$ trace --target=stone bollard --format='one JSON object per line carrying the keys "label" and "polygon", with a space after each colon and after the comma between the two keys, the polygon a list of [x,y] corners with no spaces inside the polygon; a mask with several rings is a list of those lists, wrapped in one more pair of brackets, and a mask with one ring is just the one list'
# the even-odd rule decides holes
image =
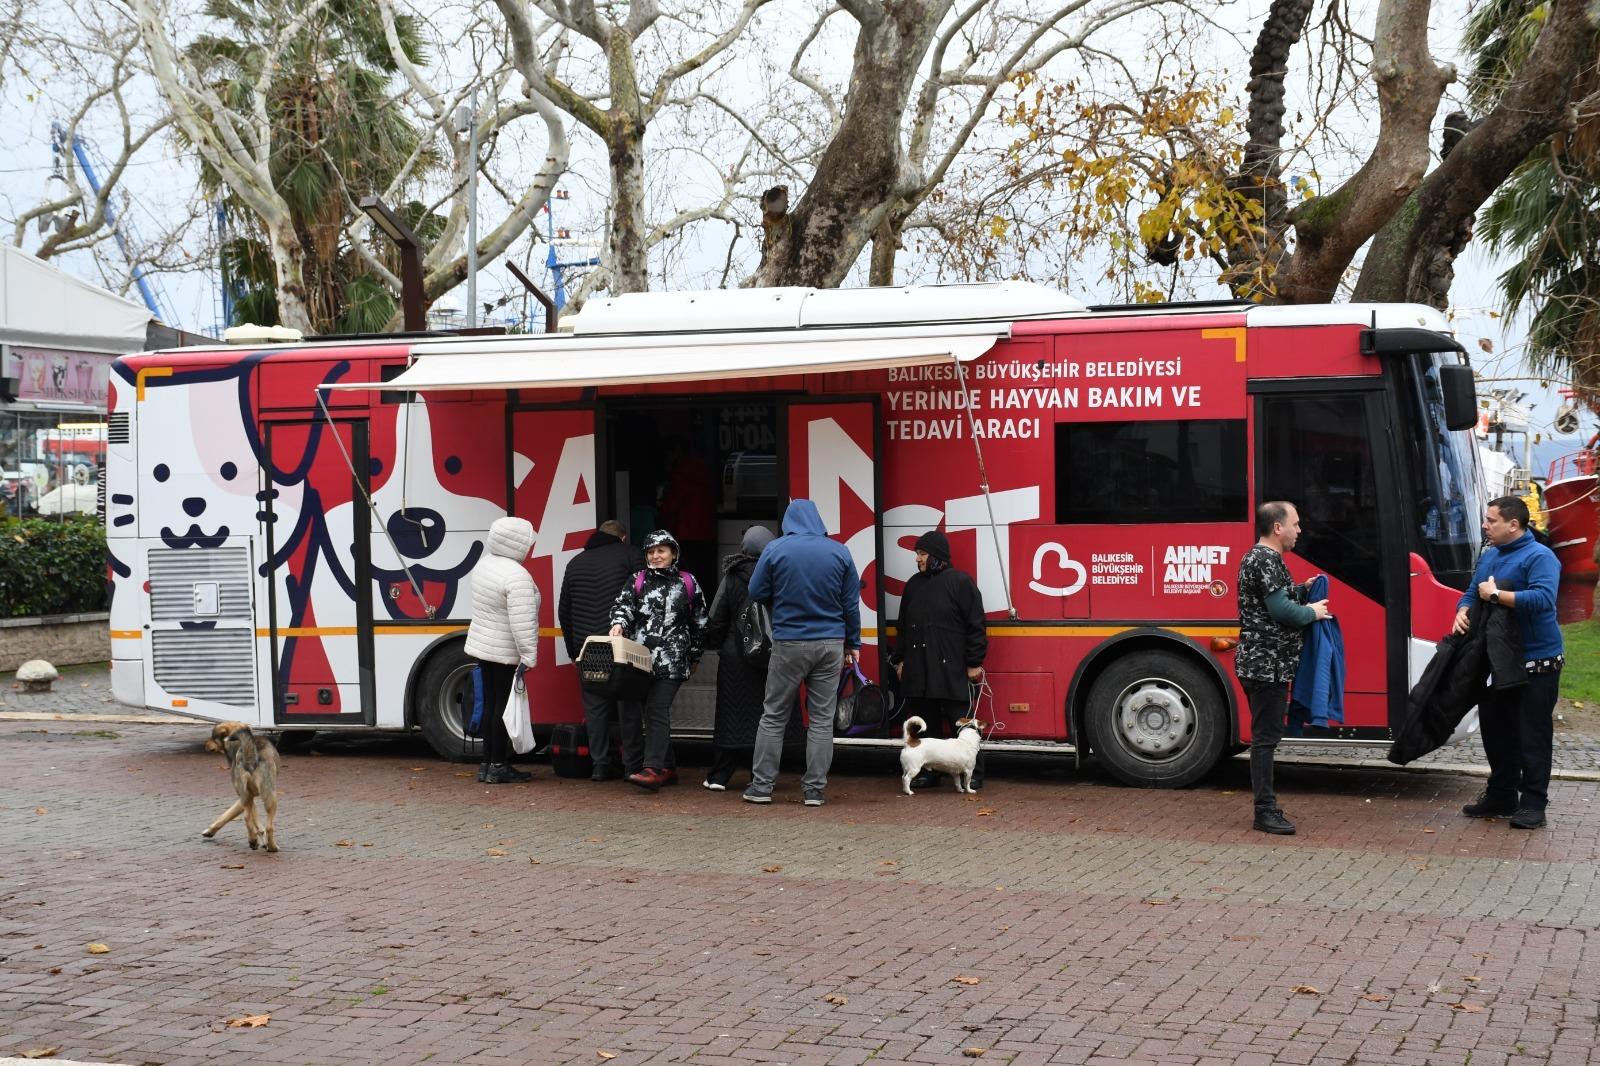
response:
{"label": "stone bollard", "polygon": [[16,672],[15,676],[24,692],[51,692],[52,685],[59,677],[59,673],[52,664],[44,660],[35,659],[23,663]]}

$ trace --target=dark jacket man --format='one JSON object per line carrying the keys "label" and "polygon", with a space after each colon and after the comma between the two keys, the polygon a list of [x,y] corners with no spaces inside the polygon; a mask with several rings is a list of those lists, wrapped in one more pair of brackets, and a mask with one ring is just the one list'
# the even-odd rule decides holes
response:
{"label": "dark jacket man", "polygon": [[[586,637],[606,634],[610,627],[610,612],[617,595],[643,565],[643,553],[625,541],[626,532],[619,522],[607,521],[589,537],[583,550],[571,560],[565,571],[558,601],[557,618],[570,659],[576,661]],[[618,701],[583,688],[581,692],[590,752],[594,762],[593,779],[608,780],[640,768],[643,758],[643,735],[636,729],[623,733]]]}
{"label": "dark jacket man", "polygon": [[620,590],[643,565],[642,553],[613,532],[602,527],[591,534],[583,550],[567,565],[558,603],[558,620],[569,657],[576,660],[585,638],[605,634],[609,631],[611,608]]}

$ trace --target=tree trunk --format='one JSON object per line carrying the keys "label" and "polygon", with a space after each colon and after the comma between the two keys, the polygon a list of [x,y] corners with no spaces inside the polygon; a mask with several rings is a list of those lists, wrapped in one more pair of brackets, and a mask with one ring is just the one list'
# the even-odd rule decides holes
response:
{"label": "tree trunk", "polygon": [[899,210],[892,210],[886,215],[873,236],[869,275],[869,284],[875,286],[889,286],[895,284],[895,268],[897,253],[902,245],[903,228],[907,215]]}
{"label": "tree trunk", "polygon": [[837,287],[888,214],[903,176],[904,153],[899,132],[911,89],[940,22],[949,9],[947,0],[853,0],[840,4],[860,22],[845,110],[838,129],[824,152],[811,183],[791,213],[791,222],[754,277],[754,285]]}
{"label": "tree trunk", "polygon": [[263,220],[266,224],[267,236],[275,274],[279,325],[297,329],[308,336],[316,331],[308,306],[301,249],[291,224],[286,221],[276,224]]}
{"label": "tree trunk", "polygon": [[646,241],[643,142],[644,127],[633,121],[631,117],[614,111],[607,140],[611,185],[611,198],[609,242],[611,255],[609,290],[615,294],[648,291],[648,249]]}

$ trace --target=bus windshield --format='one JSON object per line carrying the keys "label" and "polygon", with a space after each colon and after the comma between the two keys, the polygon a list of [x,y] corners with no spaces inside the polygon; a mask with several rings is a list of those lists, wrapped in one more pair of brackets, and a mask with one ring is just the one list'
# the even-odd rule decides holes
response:
{"label": "bus windshield", "polygon": [[1413,527],[1409,539],[1442,583],[1464,589],[1475,566],[1482,541],[1480,523],[1487,501],[1478,453],[1470,430],[1447,430],[1438,366],[1462,358],[1455,352],[1413,354],[1406,360],[1400,402],[1406,416],[1403,420],[1411,459],[1409,466],[1413,492]]}

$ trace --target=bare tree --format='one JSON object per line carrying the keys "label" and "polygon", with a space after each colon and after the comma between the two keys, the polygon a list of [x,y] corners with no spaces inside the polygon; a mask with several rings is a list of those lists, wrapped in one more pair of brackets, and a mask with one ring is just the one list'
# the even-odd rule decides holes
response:
{"label": "bare tree", "polygon": [[834,124],[804,192],[781,223],[771,225],[755,284],[838,285],[870,240],[874,245],[870,278],[874,283],[889,284],[906,224],[947,175],[1005,87],[1046,67],[1063,54],[1086,48],[1093,35],[1143,9],[1175,0],[1067,0],[1038,8],[1005,0],[971,0],[959,7],[951,0],[839,0],[838,7],[856,21],[856,38],[845,102],[840,105],[821,79],[802,70],[803,53],[833,10],[822,11],[792,64],[797,79],[817,93]]}
{"label": "bare tree", "polygon": [[[677,83],[725,57],[769,0],[743,0],[736,8],[717,3],[689,6],[665,14],[657,0],[644,0],[616,7],[591,0],[495,0],[508,25],[517,69],[528,84],[549,97],[605,144],[610,190],[603,268],[608,286],[614,292],[644,291],[649,286],[649,255],[652,233],[663,234],[647,224],[645,139],[648,128],[671,102]],[[597,54],[568,57],[563,50],[540,49],[543,28],[535,21],[538,15]]]}

